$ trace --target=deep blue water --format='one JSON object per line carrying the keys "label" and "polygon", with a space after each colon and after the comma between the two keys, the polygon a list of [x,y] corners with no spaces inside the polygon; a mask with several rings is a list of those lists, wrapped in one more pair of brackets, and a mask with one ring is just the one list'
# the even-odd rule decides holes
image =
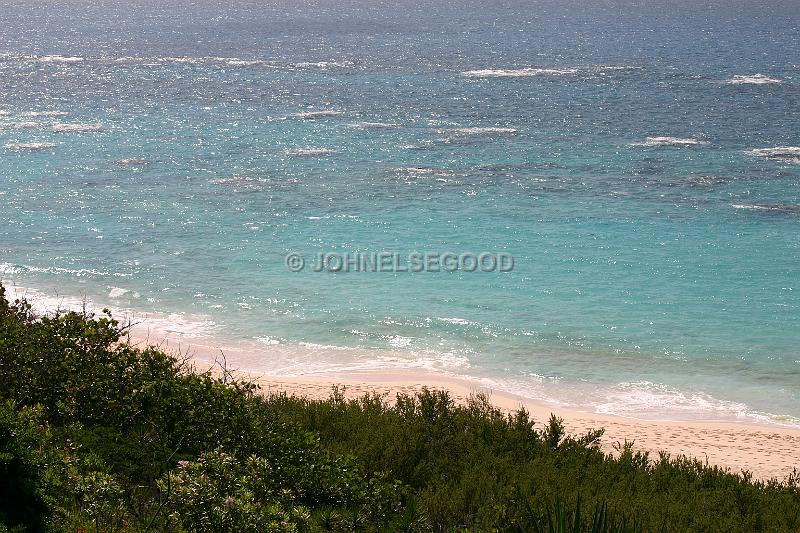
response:
{"label": "deep blue water", "polygon": [[[686,3],[458,3],[438,7],[409,3],[149,3],[138,2],[14,2],[0,10],[0,276],[5,282],[127,309],[176,317],[187,334],[258,343],[266,349],[256,367],[285,372],[392,365],[425,367],[488,379],[504,388],[607,412],[645,416],[770,419],[798,424],[800,399],[800,11],[792,2]],[[288,272],[285,254],[382,252],[406,255],[413,252],[507,252],[516,258],[513,272],[340,273]],[[343,347],[317,359],[306,349],[292,359],[292,347]],[[273,346],[283,347],[282,358],[269,359]]]}

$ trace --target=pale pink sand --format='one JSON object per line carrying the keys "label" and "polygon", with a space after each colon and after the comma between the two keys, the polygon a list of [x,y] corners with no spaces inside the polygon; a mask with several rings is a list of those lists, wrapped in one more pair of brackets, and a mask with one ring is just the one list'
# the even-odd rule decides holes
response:
{"label": "pale pink sand", "polygon": [[[398,393],[414,393],[424,387],[449,391],[454,400],[462,403],[473,394],[484,393],[489,397],[491,403],[509,412],[525,406],[537,424],[544,425],[553,413],[562,418],[568,433],[581,435],[593,429],[605,428],[600,447],[607,453],[614,453],[616,443],[634,442],[634,449],[651,452],[651,458],[658,458],[658,452],[665,451],[674,456],[683,455],[716,465],[730,468],[733,472],[750,471],[755,478],[765,480],[776,478],[783,481],[796,467],[800,470],[800,429],[786,428],[776,425],[723,422],[644,420],[572,410],[504,392],[488,389],[479,382],[423,370],[350,371],[339,373],[313,373],[296,376],[271,376],[237,367],[235,375],[256,381],[264,394],[284,393],[322,400],[330,396],[335,385],[344,390],[345,398],[355,398],[371,393],[383,394],[390,403]],[[208,368],[208,363],[221,353],[213,347],[193,345],[188,351],[199,358],[193,360],[199,369]]]}
{"label": "pale pink sand", "polygon": [[605,428],[601,448],[608,453],[614,452],[614,444],[633,440],[635,449],[651,452],[653,458],[660,451],[697,458],[710,464],[728,467],[737,472],[748,469],[758,479],[784,478],[796,467],[800,470],[800,430],[774,426],[713,422],[650,421],[569,410],[504,393],[485,389],[478,384],[461,379],[420,372],[403,371],[399,372],[372,372],[275,378],[264,376],[257,379],[265,392],[284,392],[315,398],[324,398],[330,395],[334,384],[346,388],[345,395],[351,398],[361,396],[368,392],[384,393],[391,400],[398,393],[412,393],[424,387],[448,390],[456,401],[462,402],[472,394],[482,392],[489,396],[491,403],[504,410],[515,410],[524,406],[539,424],[544,424],[553,413],[562,418],[568,431],[573,434],[582,434],[592,429]]}

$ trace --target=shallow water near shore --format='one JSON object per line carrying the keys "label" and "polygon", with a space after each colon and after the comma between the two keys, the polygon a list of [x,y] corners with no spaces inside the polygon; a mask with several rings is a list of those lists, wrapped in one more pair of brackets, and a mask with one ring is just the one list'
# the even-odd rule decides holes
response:
{"label": "shallow water near shore", "polygon": [[[416,367],[483,379],[511,392],[610,414],[683,419],[753,420],[800,425],[800,128],[795,110],[800,89],[798,14],[791,4],[773,4],[762,13],[705,10],[695,19],[654,9],[542,5],[534,16],[522,6],[462,5],[434,11],[349,4],[335,9],[242,5],[179,4],[153,9],[148,27],[171,28],[156,34],[143,31],[136,6],[86,9],[79,21],[56,7],[38,10],[21,3],[4,11],[0,30],[0,277],[4,283],[41,290],[32,293],[51,307],[87,297],[97,306],[156,316],[156,333],[250,349],[248,367],[283,374],[351,369]],[[311,263],[318,253],[481,253],[512,253],[512,272],[289,272],[283,259],[295,252]],[[47,37],[29,30],[47,22]]]}

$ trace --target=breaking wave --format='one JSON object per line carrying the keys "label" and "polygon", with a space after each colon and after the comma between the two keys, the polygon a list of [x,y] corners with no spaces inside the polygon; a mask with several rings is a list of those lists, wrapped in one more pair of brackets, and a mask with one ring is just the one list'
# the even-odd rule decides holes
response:
{"label": "breaking wave", "polygon": [[778,84],[782,83],[782,80],[774,78],[761,74],[755,74],[753,75],[736,75],[727,81],[727,83],[735,85],[746,84],[761,85],[774,84]]}
{"label": "breaking wave", "polygon": [[392,123],[374,122],[359,122],[348,125],[355,129],[365,130],[376,129],[393,129],[401,127],[401,124]]}
{"label": "breaking wave", "polygon": [[742,209],[756,211],[762,211],[775,213],[796,214],[800,214],[800,205],[779,203],[770,203],[766,204],[733,204],[732,207],[736,209]]}
{"label": "breaking wave", "polygon": [[655,147],[678,146],[700,146],[709,144],[708,141],[694,138],[685,138],[666,136],[657,136],[655,137],[647,137],[644,141],[633,143],[629,146]]}
{"label": "breaking wave", "polygon": [[449,128],[436,130],[438,133],[443,134],[472,135],[513,135],[518,133],[518,130],[514,128],[504,127],[459,127],[457,128]]}
{"label": "breaking wave", "polygon": [[288,117],[290,118],[305,119],[309,119],[326,118],[338,116],[344,114],[340,111],[334,110],[320,110],[318,111],[311,111],[291,113]]}
{"label": "breaking wave", "polygon": [[57,145],[53,143],[39,142],[33,142],[31,143],[9,143],[3,146],[6,150],[16,152],[32,152],[41,151],[52,148]]}
{"label": "breaking wave", "polygon": [[754,149],[746,150],[745,153],[752,156],[760,157],[779,162],[793,164],[800,164],[800,147],[789,146],[787,147],[778,147]]}
{"label": "breaking wave", "polygon": [[314,157],[324,156],[329,155],[335,153],[335,150],[327,148],[292,148],[294,149],[289,149],[284,152],[287,155],[293,156]]}
{"label": "breaking wave", "polygon": [[574,76],[578,75],[592,77],[620,73],[637,70],[641,70],[641,67],[628,66],[624,65],[587,65],[589,66],[558,68],[525,67],[523,68],[492,68],[461,71],[460,76],[470,78],[524,78]]}
{"label": "breaking wave", "polygon": [[104,128],[99,124],[83,124],[79,123],[73,124],[56,123],[52,125],[52,131],[59,133],[88,133],[101,131]]}

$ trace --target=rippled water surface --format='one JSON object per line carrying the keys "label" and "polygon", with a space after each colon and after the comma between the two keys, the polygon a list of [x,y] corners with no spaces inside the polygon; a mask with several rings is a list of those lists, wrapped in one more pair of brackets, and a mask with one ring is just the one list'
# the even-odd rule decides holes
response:
{"label": "rippled water surface", "polygon": [[[748,3],[679,6],[563,3],[458,3],[446,8],[406,3],[231,4],[31,2],[4,6],[0,16],[0,272],[3,282],[42,290],[41,297],[90,298],[100,305],[170,316],[173,331],[284,348],[282,358],[258,360],[264,370],[286,372],[393,365],[418,366],[488,379],[502,388],[608,413],[683,418],[754,419],[800,424],[800,53],[799,12],[791,2],[755,8]],[[506,252],[516,258],[513,272],[346,273],[288,272],[285,254],[374,253],[382,250],[406,256],[413,252]],[[335,359],[315,359],[300,347],[337,347]]]}

